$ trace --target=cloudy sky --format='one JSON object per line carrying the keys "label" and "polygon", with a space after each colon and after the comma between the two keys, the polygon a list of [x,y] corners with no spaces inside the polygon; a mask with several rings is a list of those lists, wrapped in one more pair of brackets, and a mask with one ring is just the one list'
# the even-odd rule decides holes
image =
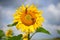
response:
{"label": "cloudy sky", "polygon": [[[5,31],[8,29],[7,25],[11,23],[12,23],[13,18],[12,14],[14,14],[16,9],[23,4],[26,5],[27,4],[32,5],[30,4],[35,4],[38,8],[39,10],[43,10],[44,11],[43,16],[45,18],[45,22],[43,23],[43,27],[51,33],[51,35],[44,34],[42,33],[38,33],[35,35],[33,36],[39,39],[39,37],[42,38],[49,38],[56,37],[60,37],[60,36],[57,32],[56,30],[60,30],[60,0],[0,0],[0,29],[3,29]],[[14,31],[15,29],[14,33],[17,34],[17,31],[19,35],[19,30],[18,32],[14,26],[13,29]],[[20,31],[20,33],[21,33],[21,32]],[[37,35],[39,36],[36,36]]]}

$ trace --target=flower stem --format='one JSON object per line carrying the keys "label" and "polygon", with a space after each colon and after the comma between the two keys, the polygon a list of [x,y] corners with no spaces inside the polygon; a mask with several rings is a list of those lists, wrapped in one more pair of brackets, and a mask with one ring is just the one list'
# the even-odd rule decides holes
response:
{"label": "flower stem", "polygon": [[30,38],[32,38],[35,34],[36,32],[32,34]]}
{"label": "flower stem", "polygon": [[28,40],[30,40],[30,34],[28,34]]}

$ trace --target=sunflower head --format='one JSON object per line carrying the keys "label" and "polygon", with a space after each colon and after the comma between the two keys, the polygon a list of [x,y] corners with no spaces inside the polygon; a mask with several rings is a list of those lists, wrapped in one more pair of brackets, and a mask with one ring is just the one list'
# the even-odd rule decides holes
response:
{"label": "sunflower head", "polygon": [[9,30],[7,30],[5,35],[7,36],[5,37],[12,37],[13,32],[10,28]]}
{"label": "sunflower head", "polygon": [[14,15],[14,22],[18,22],[16,26],[17,29],[20,29],[24,32],[28,32],[29,29],[30,32],[34,32],[38,27],[42,25],[42,23],[44,20],[44,18],[42,16],[42,11],[39,11],[35,5],[27,6],[21,5],[23,6],[19,7]]}
{"label": "sunflower head", "polygon": [[23,34],[23,40],[28,40],[28,35],[27,34]]}

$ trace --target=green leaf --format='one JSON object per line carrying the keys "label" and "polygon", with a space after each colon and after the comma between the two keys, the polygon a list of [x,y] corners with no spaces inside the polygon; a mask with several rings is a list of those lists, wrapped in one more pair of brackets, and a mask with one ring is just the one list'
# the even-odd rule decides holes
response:
{"label": "green leaf", "polygon": [[14,36],[8,39],[9,40],[22,40],[22,34],[21,34],[17,36]]}
{"label": "green leaf", "polygon": [[42,32],[48,34],[50,34],[47,30],[41,27],[37,28],[36,32]]}
{"label": "green leaf", "polygon": [[15,22],[15,23],[7,25],[9,27],[15,26],[18,22]]}
{"label": "green leaf", "polygon": [[0,31],[0,38],[4,36],[5,35],[3,31],[1,29]]}

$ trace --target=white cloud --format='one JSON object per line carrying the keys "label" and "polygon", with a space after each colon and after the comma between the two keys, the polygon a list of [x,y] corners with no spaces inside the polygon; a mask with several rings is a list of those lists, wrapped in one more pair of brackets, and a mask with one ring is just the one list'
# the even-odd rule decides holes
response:
{"label": "white cloud", "polygon": [[27,0],[24,4],[24,5],[29,4],[30,5],[34,4],[36,7],[41,8],[44,6],[45,8],[46,4],[45,6],[46,1],[38,0],[39,1],[35,0]]}
{"label": "white cloud", "polygon": [[60,3],[56,5],[52,4],[47,7],[47,10],[45,15],[48,22],[52,24],[59,25],[60,25],[60,10],[58,9],[60,4]]}
{"label": "white cloud", "polygon": [[48,11],[54,13],[56,16],[56,14],[58,11],[56,7],[54,6],[56,5],[50,4],[52,5],[48,6]]}
{"label": "white cloud", "polygon": [[60,11],[60,3],[58,3],[57,6]]}
{"label": "white cloud", "polygon": [[[60,12],[58,9],[59,8],[59,4],[57,4],[57,6],[54,5],[52,4],[48,7],[48,11],[54,14],[55,16],[58,16],[58,15]],[[58,7],[57,6],[58,6]]]}
{"label": "white cloud", "polygon": [[1,11],[0,14],[0,18],[1,20],[0,21],[3,22],[8,23],[6,22],[11,22],[13,18],[13,13],[15,13],[15,9],[10,7],[2,7],[1,9],[3,10],[0,10]]}

